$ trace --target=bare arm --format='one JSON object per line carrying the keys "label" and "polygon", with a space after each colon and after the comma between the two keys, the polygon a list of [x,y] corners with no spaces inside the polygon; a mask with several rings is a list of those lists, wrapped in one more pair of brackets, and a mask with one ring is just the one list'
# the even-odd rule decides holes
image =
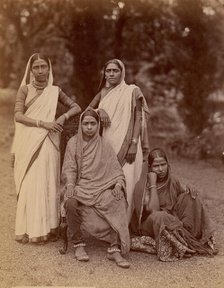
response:
{"label": "bare arm", "polygon": [[137,99],[139,100],[136,100],[136,106],[134,114],[134,125],[132,137],[132,141],[127,154],[126,158],[128,163],[133,163],[135,160],[136,155],[137,151],[137,146],[140,133],[141,129],[142,117],[142,106],[141,99]]}
{"label": "bare arm", "polygon": [[98,93],[93,99],[89,105],[89,107],[93,108],[94,109],[98,108],[98,107],[100,100],[100,93]]}
{"label": "bare arm", "polygon": [[[107,113],[104,109],[98,109],[98,113],[99,113],[102,126],[106,128],[107,126],[108,128],[111,124],[110,118],[109,117]],[[89,107],[93,108],[94,109],[98,108],[100,101],[101,97],[101,93],[99,92],[94,98],[89,105]]]}
{"label": "bare arm", "polygon": [[156,182],[157,177],[156,173],[152,172],[149,172],[148,177],[147,183],[149,183],[149,188],[148,186],[150,196],[148,202],[147,204],[146,202],[146,210],[151,213],[154,211],[158,211],[160,210],[159,199],[157,191],[157,187]]}
{"label": "bare arm", "polygon": [[139,99],[136,102],[135,116],[134,127],[133,132],[132,139],[138,139],[140,134],[142,118],[142,105],[141,101],[143,100]]}

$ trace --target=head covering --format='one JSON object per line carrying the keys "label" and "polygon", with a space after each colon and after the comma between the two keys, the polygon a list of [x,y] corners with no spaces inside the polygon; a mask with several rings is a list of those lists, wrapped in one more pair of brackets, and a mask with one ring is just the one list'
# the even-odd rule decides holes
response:
{"label": "head covering", "polygon": [[[34,56],[38,55],[39,58],[39,53],[34,53],[36,54],[32,54],[27,63],[24,75],[22,81],[20,85],[20,87],[26,85],[31,84],[34,79],[33,73],[32,73],[30,65],[31,65],[31,61]],[[49,86],[53,84],[53,78],[52,67],[50,59],[48,57],[49,67],[49,75],[48,82],[47,86]],[[41,56],[40,59],[42,59]]]}
{"label": "head covering", "polygon": [[[88,107],[81,115],[80,117],[78,130],[77,137],[77,147],[76,151],[75,156],[77,162],[78,168],[77,178],[79,179],[81,175],[80,175],[82,163],[83,151],[83,136],[82,127],[81,123],[84,117],[88,115],[94,117],[97,121],[99,123],[99,115],[95,110],[90,107]],[[97,143],[99,140],[100,134],[99,136],[100,125],[98,125],[98,128],[95,134],[90,140],[88,144],[88,146],[95,142]]]}
{"label": "head covering", "polygon": [[82,114],[80,118],[81,122],[85,116],[91,116],[95,118],[98,123],[99,123],[100,119],[99,114],[94,110],[89,107],[82,113]]}

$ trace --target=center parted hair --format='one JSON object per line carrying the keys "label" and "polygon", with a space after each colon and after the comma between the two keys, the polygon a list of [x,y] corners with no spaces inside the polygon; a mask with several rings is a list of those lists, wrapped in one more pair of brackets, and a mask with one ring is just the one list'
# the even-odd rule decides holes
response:
{"label": "center parted hair", "polygon": [[98,114],[95,110],[91,109],[87,109],[86,112],[85,110],[81,116],[81,121],[83,120],[85,116],[91,116],[95,118],[98,124],[100,122],[100,118]]}
{"label": "center parted hair", "polygon": [[168,164],[169,164],[168,159],[164,150],[160,148],[156,148],[152,150],[151,150],[148,156],[148,164],[150,167],[155,159],[156,158],[161,157],[165,159],[167,163]]}
{"label": "center parted hair", "polygon": [[33,64],[35,60],[42,59],[47,63],[48,67],[50,67],[50,63],[49,58],[45,55],[41,53],[35,53],[30,60],[30,69],[31,69]]}
{"label": "center parted hair", "polygon": [[124,72],[124,67],[122,67],[122,62],[120,60],[116,59],[110,59],[112,60],[107,61],[104,66],[103,69],[103,71],[100,83],[98,90],[99,92],[105,85],[106,81],[105,76],[105,72],[108,65],[112,63],[116,65],[117,65],[117,67],[122,71],[120,72]]}

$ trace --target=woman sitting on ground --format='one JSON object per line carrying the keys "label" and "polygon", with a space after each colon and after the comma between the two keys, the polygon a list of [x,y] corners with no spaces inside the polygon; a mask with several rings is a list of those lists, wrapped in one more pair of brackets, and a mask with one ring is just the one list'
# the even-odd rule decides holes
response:
{"label": "woman sitting on ground", "polygon": [[62,171],[62,176],[64,200],[64,205],[68,226],[68,230],[74,245],[76,259],[80,261],[88,261],[89,257],[84,249],[85,244],[82,232],[83,229],[97,238],[111,243],[111,246],[108,250],[108,259],[115,261],[117,265],[123,268],[127,268],[131,265],[121,256],[120,252],[124,255],[129,252],[130,245],[130,241],[126,211],[127,205],[124,174],[115,153],[111,147],[99,134],[99,115],[92,109],[88,109],[81,115],[78,132],[75,136],[70,139],[67,145]]}
{"label": "woman sitting on ground", "polygon": [[138,183],[134,195],[135,209],[131,225],[131,229],[134,234],[139,236],[132,238],[131,249],[145,251],[156,254],[161,261],[173,261],[185,257],[190,257],[195,254],[211,255],[218,252],[214,247],[214,229],[200,198],[196,190],[188,187],[184,189],[178,180],[173,177],[170,172],[170,166],[165,153],[162,149],[156,148],[151,151],[148,157],[148,170],[143,174],[141,179]]}

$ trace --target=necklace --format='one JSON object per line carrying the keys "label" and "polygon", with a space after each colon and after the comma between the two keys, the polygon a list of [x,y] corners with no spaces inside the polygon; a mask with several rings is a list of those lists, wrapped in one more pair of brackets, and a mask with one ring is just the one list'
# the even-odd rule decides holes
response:
{"label": "necklace", "polygon": [[34,81],[33,79],[32,84],[35,88],[39,90],[44,90],[42,89],[46,88],[47,84],[47,81],[43,82],[39,82],[35,80]]}

